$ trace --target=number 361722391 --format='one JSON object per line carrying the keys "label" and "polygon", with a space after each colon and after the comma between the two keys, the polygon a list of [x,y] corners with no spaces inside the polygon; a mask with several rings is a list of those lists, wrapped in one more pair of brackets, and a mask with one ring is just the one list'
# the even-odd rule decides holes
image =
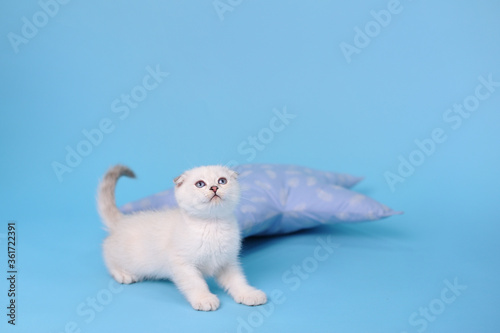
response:
{"label": "number 361722391", "polygon": [[8,265],[11,270],[15,269],[16,263],[16,226],[14,222],[10,222],[9,224],[8,222],[8,256],[9,260],[8,261]]}

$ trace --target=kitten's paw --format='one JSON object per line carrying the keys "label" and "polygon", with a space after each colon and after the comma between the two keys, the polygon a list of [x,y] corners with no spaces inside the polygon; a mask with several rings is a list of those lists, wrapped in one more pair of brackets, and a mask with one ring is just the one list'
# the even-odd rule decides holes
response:
{"label": "kitten's paw", "polygon": [[137,282],[138,280],[137,278],[130,274],[124,273],[123,271],[119,270],[113,270],[110,272],[112,276],[118,283],[125,284],[129,284]]}
{"label": "kitten's paw", "polygon": [[266,303],[267,302],[267,298],[266,294],[262,291],[257,289],[253,289],[239,294],[234,297],[234,300],[238,303],[251,306],[261,305]]}
{"label": "kitten's paw", "polygon": [[192,307],[196,310],[201,311],[212,311],[217,310],[220,304],[220,302],[217,296],[213,294],[208,294],[197,298],[191,302]]}

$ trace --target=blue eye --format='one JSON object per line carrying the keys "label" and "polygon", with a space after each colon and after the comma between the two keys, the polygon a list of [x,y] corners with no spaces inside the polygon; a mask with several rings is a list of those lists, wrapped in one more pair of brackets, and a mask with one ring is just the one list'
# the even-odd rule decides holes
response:
{"label": "blue eye", "polygon": [[219,178],[218,183],[219,184],[223,185],[226,184],[227,184],[227,179],[223,177],[221,178]]}
{"label": "blue eye", "polygon": [[196,187],[201,188],[207,185],[206,184],[205,182],[200,180],[201,181],[196,182],[195,185]]}

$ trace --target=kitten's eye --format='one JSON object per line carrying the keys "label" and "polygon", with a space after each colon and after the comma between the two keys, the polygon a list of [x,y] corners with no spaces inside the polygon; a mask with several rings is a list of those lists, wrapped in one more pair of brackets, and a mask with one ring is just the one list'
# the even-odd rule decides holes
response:
{"label": "kitten's eye", "polygon": [[201,188],[207,185],[206,184],[204,181],[199,181],[195,183],[195,186],[199,188]]}
{"label": "kitten's eye", "polygon": [[221,178],[219,178],[218,183],[222,185],[227,184],[227,179],[223,177]]}

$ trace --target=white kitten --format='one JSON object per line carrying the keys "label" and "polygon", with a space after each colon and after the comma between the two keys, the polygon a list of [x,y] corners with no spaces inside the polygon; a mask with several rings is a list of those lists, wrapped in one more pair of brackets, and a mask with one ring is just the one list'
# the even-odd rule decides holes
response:
{"label": "white kitten", "polygon": [[180,208],[171,210],[138,212],[130,215],[124,215],[116,207],[114,193],[117,180],[121,176],[136,177],[128,167],[118,165],[108,170],[100,186],[98,197],[98,206],[100,214],[110,233],[103,243],[104,258],[109,271],[116,281],[127,284],[146,279],[171,279],[195,309],[206,311],[216,310],[220,303],[216,295],[211,293],[203,276],[214,276],[220,285],[233,297],[236,302],[248,305],[258,305],[266,303],[267,299],[265,293],[249,285],[242,271],[238,259],[242,239],[233,212],[241,195],[236,172],[222,166],[204,166],[187,171],[175,179],[175,195]]}

